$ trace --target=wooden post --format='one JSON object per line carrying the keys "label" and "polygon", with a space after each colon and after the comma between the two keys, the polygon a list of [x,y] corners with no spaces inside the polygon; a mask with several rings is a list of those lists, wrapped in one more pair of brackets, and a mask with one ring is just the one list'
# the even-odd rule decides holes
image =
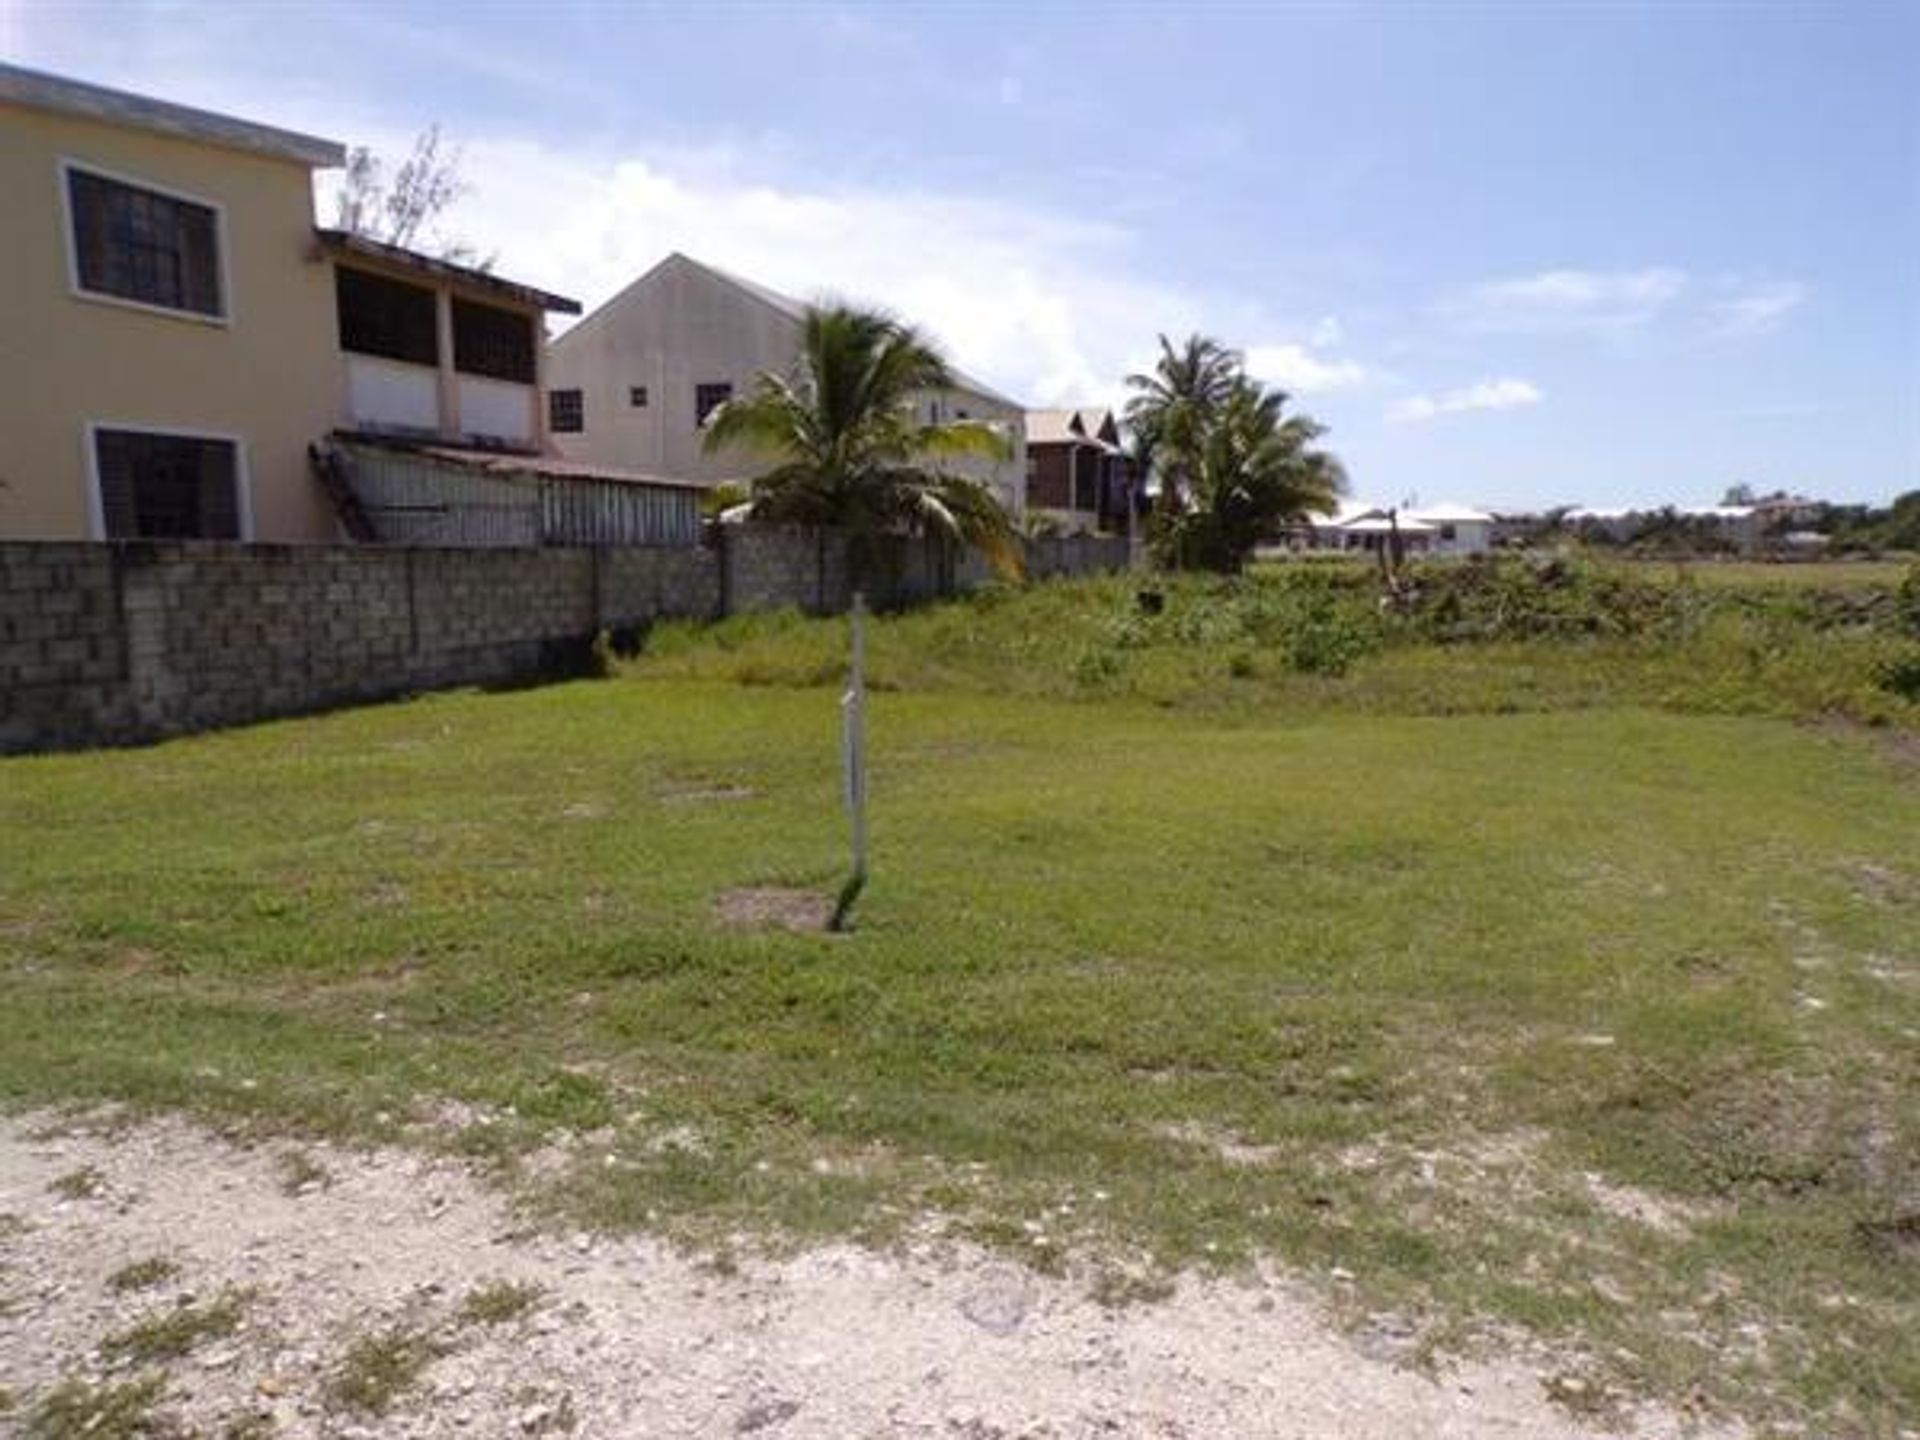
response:
{"label": "wooden post", "polygon": [[865,604],[862,592],[854,591],[850,611],[851,645],[849,685],[841,700],[844,796],[849,815],[852,852],[852,871],[839,896],[829,929],[841,933],[851,928],[850,913],[865,885],[868,875],[866,794],[865,682]]}

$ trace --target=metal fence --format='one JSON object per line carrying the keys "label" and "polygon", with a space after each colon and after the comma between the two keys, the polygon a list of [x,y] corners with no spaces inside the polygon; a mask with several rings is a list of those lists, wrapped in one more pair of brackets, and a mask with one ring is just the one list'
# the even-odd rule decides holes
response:
{"label": "metal fence", "polygon": [[449,547],[580,546],[693,546],[700,543],[701,525],[697,492],[683,487],[581,477],[541,475],[535,471],[493,472],[415,452],[358,444],[346,447],[348,479],[379,543]]}

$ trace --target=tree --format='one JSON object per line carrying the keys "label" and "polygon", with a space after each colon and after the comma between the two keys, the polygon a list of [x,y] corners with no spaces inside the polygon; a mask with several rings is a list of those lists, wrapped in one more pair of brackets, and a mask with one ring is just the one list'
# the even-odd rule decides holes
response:
{"label": "tree", "polygon": [[1285,416],[1286,393],[1268,389],[1240,373],[1222,402],[1209,414],[1197,441],[1191,501],[1163,532],[1181,563],[1232,573],[1243,568],[1261,542],[1278,538],[1284,527],[1313,513],[1333,513],[1346,476],[1337,458],[1313,445],[1326,431],[1306,415]]}
{"label": "tree", "polygon": [[1727,487],[1722,496],[1721,505],[1730,507],[1753,506],[1756,502],[1756,496],[1751,485],[1741,482]]}
{"label": "tree", "polygon": [[1192,485],[1202,438],[1215,412],[1226,402],[1242,372],[1240,356],[1209,337],[1193,334],[1178,349],[1163,334],[1158,337],[1162,352],[1152,374],[1129,374],[1126,384],[1135,392],[1125,407],[1125,419],[1141,463],[1159,475],[1159,507],[1166,516],[1180,513]]}
{"label": "tree", "polygon": [[[385,163],[367,147],[354,147],[348,155],[343,183],[336,204],[337,227],[350,233],[404,248],[419,248],[421,238],[471,187],[461,174],[459,151],[443,152],[441,131],[436,123],[421,134],[388,185],[384,177]],[[438,238],[434,248],[440,259],[482,270],[490,269],[494,261],[460,239]]]}
{"label": "tree", "polygon": [[1002,574],[1018,576],[1023,552],[1010,519],[986,484],[942,468],[940,462],[970,456],[1005,459],[1012,450],[995,426],[976,420],[921,422],[916,401],[954,385],[954,374],[936,347],[912,328],[880,312],[835,305],[807,309],[800,355],[789,375],[762,371],[748,394],[722,404],[709,418],[703,444],[708,454],[742,447],[773,462],[753,483],[752,514],[758,520],[844,528],[851,533],[850,563],[856,588],[868,583],[881,538],[895,533],[934,534],[979,547]]}

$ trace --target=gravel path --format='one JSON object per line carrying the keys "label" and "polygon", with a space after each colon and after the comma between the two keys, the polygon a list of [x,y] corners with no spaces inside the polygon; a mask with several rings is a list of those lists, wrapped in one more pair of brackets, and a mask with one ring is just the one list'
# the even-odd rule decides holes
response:
{"label": "gravel path", "polygon": [[[1545,1396],[1535,1368],[1515,1361],[1458,1367],[1437,1382],[1356,1347],[1287,1286],[1185,1281],[1171,1299],[1109,1310],[1086,1298],[1084,1287],[1040,1278],[989,1255],[952,1247],[890,1255],[837,1246],[718,1274],[654,1242],[521,1235],[502,1200],[456,1166],[405,1153],[303,1148],[329,1175],[289,1192],[284,1147],[240,1149],[179,1122],[47,1138],[44,1119],[0,1119],[0,1380],[16,1424],[62,1380],[122,1380],[163,1367],[169,1383],[156,1414],[202,1435],[352,1436],[825,1437],[939,1436],[949,1440],[1075,1440],[1079,1437],[1571,1437],[1622,1432],[1588,1428]],[[156,1367],[103,1357],[101,1342],[143,1319],[215,1300],[230,1288],[247,1292],[240,1326]],[[398,1334],[434,1337],[418,1379],[381,1416],[353,1409],[328,1388],[357,1338]],[[490,1323],[458,1314],[474,1287],[503,1280],[540,1287],[536,1304]],[[155,1255],[175,1262],[178,1272],[142,1290],[115,1291],[108,1277]],[[1636,1435],[1697,1434],[1666,1413],[1641,1413]]]}

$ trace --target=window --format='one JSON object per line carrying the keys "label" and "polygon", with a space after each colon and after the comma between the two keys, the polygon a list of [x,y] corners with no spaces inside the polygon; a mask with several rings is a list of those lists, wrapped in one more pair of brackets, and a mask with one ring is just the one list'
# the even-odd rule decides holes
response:
{"label": "window", "polygon": [[696,385],[695,400],[696,426],[703,426],[713,411],[732,399],[733,389],[731,383],[717,382]]}
{"label": "window", "polygon": [[452,300],[455,369],[461,372],[521,384],[534,384],[536,351],[532,319],[523,313],[461,299]]}
{"label": "window", "polygon": [[182,538],[236,540],[242,538],[237,445],[231,440],[101,428],[93,436],[103,532],[107,539]]}
{"label": "window", "polygon": [[351,352],[429,366],[438,364],[436,298],[433,290],[362,270],[335,265],[336,295],[341,349]]}
{"label": "window", "polygon": [[631,408],[646,408],[649,403],[649,392],[647,386],[634,386],[629,388],[630,404]]}
{"label": "window", "polygon": [[81,292],[213,318],[223,318],[226,312],[222,291],[218,210],[209,205],[165,194],[70,166],[65,171],[71,229],[74,282]]}
{"label": "window", "polygon": [[1440,528],[1440,539],[1445,542],[1452,542],[1456,540],[1456,527],[1452,524],[1443,524]]}
{"label": "window", "polygon": [[549,429],[556,433],[584,433],[584,412],[583,391],[577,388],[552,390],[549,394]]}

